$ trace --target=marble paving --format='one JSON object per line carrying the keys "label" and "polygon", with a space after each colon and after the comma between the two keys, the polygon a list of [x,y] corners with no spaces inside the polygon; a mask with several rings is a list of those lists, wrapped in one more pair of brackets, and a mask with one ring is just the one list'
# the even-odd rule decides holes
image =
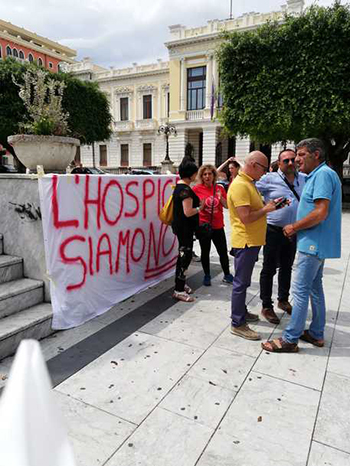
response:
{"label": "marble paving", "polygon": [[[195,291],[196,302],[187,304],[174,302],[164,311],[87,364],[54,388],[55,398],[64,416],[78,466],[350,466],[350,238],[347,234],[350,228],[350,213],[343,212],[343,250],[341,259],[326,261],[324,280],[327,305],[326,346],[318,349],[301,341],[299,354],[269,354],[262,350],[260,343],[245,340],[230,334],[230,286],[223,284],[221,272],[214,277],[211,288],[202,286]],[[168,290],[173,283],[170,279],[117,305],[109,312],[78,328],[58,333],[43,340],[41,344],[45,358],[49,361],[78,344],[82,345],[104,328]],[[288,316],[276,309],[282,320],[276,327],[263,320],[251,326],[265,339],[280,336],[288,321]],[[260,313],[259,284],[261,260],[255,266],[247,301],[251,312]],[[12,358],[0,362],[0,386],[5,384]],[[188,274],[195,275],[201,270],[200,264],[192,264]],[[220,265],[214,247],[211,256],[213,267]]]}

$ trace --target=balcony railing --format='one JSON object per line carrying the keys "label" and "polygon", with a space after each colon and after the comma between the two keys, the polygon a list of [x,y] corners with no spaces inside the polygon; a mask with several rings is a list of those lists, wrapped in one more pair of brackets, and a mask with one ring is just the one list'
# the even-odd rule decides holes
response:
{"label": "balcony railing", "polygon": [[140,130],[153,130],[157,129],[158,125],[157,121],[154,119],[144,119],[140,120],[137,120],[135,124],[135,129]]}
{"label": "balcony railing", "polygon": [[204,110],[192,110],[186,112],[186,120],[192,121],[195,120],[203,120],[204,118]]}
{"label": "balcony railing", "polygon": [[131,121],[117,121],[115,122],[114,123],[114,127],[115,131],[124,132],[132,131],[134,128],[134,123]]}

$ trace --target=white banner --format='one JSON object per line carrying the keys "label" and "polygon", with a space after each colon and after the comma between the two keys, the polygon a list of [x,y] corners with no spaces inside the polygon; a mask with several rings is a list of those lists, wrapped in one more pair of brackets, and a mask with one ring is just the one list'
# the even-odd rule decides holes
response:
{"label": "white banner", "polygon": [[46,175],[39,179],[39,187],[46,257],[47,273],[51,281],[51,297],[53,309],[53,328],[60,329],[71,328],[107,311],[115,304],[173,274],[177,256],[177,241],[170,228],[163,225],[158,218],[159,211],[172,192],[172,187],[176,182],[176,176],[159,175],[153,176],[103,175]]}

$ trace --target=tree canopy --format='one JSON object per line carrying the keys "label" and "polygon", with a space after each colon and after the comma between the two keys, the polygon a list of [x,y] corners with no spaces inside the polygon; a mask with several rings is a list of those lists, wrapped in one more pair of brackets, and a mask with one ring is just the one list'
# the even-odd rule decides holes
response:
{"label": "tree canopy", "polygon": [[309,137],[318,137],[325,142],[330,163],[339,173],[350,149],[350,11],[348,6],[342,6],[337,2],[329,8],[313,6],[300,16],[286,16],[282,24],[273,22],[265,24],[253,32],[234,33],[225,33],[223,42],[218,52],[221,87],[224,101],[221,119],[229,135],[250,136],[253,140],[267,144],[290,141],[297,141]]}
{"label": "tree canopy", "polygon": [[[70,132],[70,136],[80,139],[81,144],[92,144],[93,142],[106,140],[110,138],[112,131],[111,125],[112,121],[112,116],[110,112],[108,98],[98,87],[96,83],[82,81],[69,74],[59,73],[55,76],[59,80],[65,81],[66,85],[63,96],[62,106],[65,112],[69,112],[68,125]],[[8,136],[18,133],[20,124],[27,116],[26,108],[18,94],[19,90],[17,85],[12,81],[14,76],[16,83],[22,83],[24,74],[28,68],[37,66],[34,64],[20,63],[12,59],[6,59],[0,62],[0,143],[15,155],[12,148],[7,143]],[[47,76],[53,76],[48,71]]]}

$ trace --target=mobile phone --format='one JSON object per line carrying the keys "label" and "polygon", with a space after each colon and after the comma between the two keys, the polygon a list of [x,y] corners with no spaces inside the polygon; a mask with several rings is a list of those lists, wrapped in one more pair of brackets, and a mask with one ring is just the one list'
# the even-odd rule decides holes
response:
{"label": "mobile phone", "polygon": [[278,200],[275,204],[275,206],[276,210],[281,208],[285,206],[287,203],[288,205],[288,199],[286,197],[282,197],[282,198]]}

